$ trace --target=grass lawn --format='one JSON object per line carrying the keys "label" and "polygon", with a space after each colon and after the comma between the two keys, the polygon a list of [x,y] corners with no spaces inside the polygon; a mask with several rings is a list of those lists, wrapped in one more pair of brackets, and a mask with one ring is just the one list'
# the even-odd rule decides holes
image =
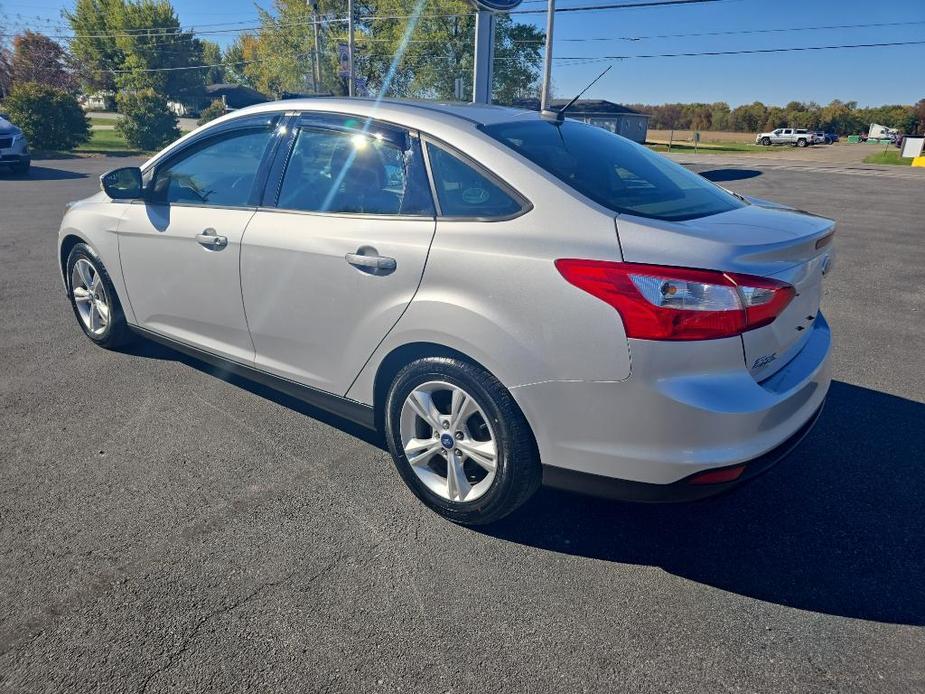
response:
{"label": "grass lawn", "polygon": [[890,149],[882,151],[869,155],[863,159],[863,163],[876,164],[884,164],[910,166],[912,160],[902,158],[898,149],[891,147]]}
{"label": "grass lawn", "polygon": [[[695,148],[693,144],[687,143],[681,144],[676,142],[671,145],[671,153],[690,153],[721,154],[733,152],[765,152],[772,151],[773,148],[751,144],[727,142],[728,143],[701,143]],[[662,152],[669,152],[667,143],[655,142],[650,142],[646,145],[655,151]]]}
{"label": "grass lawn", "polygon": [[115,126],[119,119],[117,118],[112,118],[90,117],[89,119],[92,126]]}
{"label": "grass lawn", "polygon": [[102,130],[94,129],[91,134],[91,139],[86,143],[77,148],[76,152],[91,153],[118,154],[126,155],[141,154],[139,150],[130,148],[120,134],[113,130]]}

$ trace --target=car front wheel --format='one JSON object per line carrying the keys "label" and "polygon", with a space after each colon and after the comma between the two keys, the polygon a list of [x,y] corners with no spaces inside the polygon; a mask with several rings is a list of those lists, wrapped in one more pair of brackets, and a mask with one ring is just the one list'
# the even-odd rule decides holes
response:
{"label": "car front wheel", "polygon": [[77,320],[85,335],[98,345],[111,349],[122,346],[131,340],[131,334],[113,285],[104,264],[88,245],[79,242],[70,252],[66,266],[69,298]]}
{"label": "car front wheel", "polygon": [[472,525],[491,523],[507,515],[527,500],[540,485],[542,474],[534,438],[524,416],[508,391],[493,375],[472,364],[455,358],[431,357],[413,361],[398,373],[386,397],[386,438],[398,471],[412,492],[430,508],[453,522]]}
{"label": "car front wheel", "polygon": [[766,137],[765,137],[761,139],[761,144],[764,146],[770,146],[771,142],[770,138]]}

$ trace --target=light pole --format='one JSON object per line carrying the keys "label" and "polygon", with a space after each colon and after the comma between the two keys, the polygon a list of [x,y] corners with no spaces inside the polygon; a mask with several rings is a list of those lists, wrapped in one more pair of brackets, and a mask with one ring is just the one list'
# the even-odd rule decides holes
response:
{"label": "light pole", "polygon": [[540,112],[548,111],[548,104],[550,99],[551,83],[551,73],[553,49],[554,16],[555,12],[555,0],[548,0],[545,54],[544,63],[544,74],[542,86],[541,101]]}
{"label": "light pole", "polygon": [[320,49],[319,40],[319,25],[318,0],[308,0],[308,4],[312,12],[312,17],[314,44],[314,54],[313,77],[315,84],[315,93],[318,94],[321,83]]}
{"label": "light pole", "polygon": [[355,94],[354,55],[354,43],[355,39],[354,26],[354,0],[348,0],[348,70],[349,74],[348,79],[348,96],[353,97]]}

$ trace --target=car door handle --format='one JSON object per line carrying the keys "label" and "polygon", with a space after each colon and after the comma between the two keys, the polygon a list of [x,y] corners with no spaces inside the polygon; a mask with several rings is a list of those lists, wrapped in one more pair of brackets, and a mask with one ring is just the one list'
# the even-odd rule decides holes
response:
{"label": "car door handle", "polygon": [[219,235],[217,235],[214,229],[208,228],[195,237],[197,242],[204,247],[216,250],[226,247],[228,243],[227,237]]}
{"label": "car door handle", "polygon": [[372,274],[387,274],[395,270],[397,266],[397,261],[393,258],[379,255],[375,248],[366,246],[360,248],[356,253],[347,253],[345,256],[346,261],[351,265],[359,269]]}

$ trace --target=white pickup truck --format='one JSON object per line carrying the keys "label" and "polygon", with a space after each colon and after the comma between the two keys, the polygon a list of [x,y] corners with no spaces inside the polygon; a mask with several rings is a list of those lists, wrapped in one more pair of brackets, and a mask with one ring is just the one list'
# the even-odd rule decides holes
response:
{"label": "white pickup truck", "polygon": [[814,144],[815,140],[812,132],[806,129],[783,128],[779,128],[771,132],[759,133],[756,137],[756,144],[767,146],[774,144],[788,144],[800,147],[804,147]]}

